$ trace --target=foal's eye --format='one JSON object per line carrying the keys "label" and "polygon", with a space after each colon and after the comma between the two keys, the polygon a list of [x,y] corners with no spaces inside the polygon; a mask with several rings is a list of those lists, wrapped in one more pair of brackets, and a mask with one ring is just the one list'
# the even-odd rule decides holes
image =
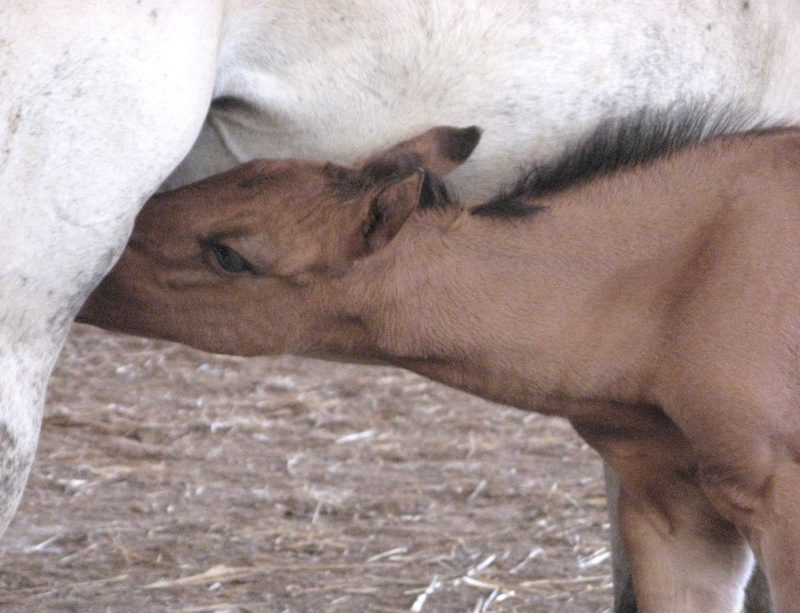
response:
{"label": "foal's eye", "polygon": [[218,265],[227,272],[233,273],[253,272],[252,266],[235,250],[220,243],[209,243],[209,247]]}

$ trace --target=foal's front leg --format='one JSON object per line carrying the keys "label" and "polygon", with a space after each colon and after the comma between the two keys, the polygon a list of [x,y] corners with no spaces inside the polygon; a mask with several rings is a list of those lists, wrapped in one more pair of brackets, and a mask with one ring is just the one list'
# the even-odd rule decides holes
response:
{"label": "foal's front leg", "polygon": [[663,421],[645,432],[639,431],[629,437],[619,430],[610,435],[597,433],[593,425],[575,427],[601,454],[619,475],[621,485],[618,511],[622,540],[626,549],[636,598],[627,602],[628,610],[650,613],[681,611],[687,613],[740,613],[744,598],[744,590],[752,564],[752,557],[744,540],[734,525],[722,518],[709,502],[694,478],[692,455],[687,442],[674,425]]}
{"label": "foal's front leg", "polygon": [[[611,541],[613,557],[614,613],[638,613],[638,609],[631,574],[630,566],[628,561],[619,527],[619,517],[618,506],[621,487],[618,478],[608,464],[604,463],[605,480],[611,530]],[[760,567],[756,566],[746,589],[744,613],[774,613],[771,601],[767,579]]]}
{"label": "foal's front leg", "polygon": [[[626,492],[624,485],[620,499],[620,523],[623,539],[629,552],[631,572],[639,613],[650,613],[674,611],[704,613],[739,613],[742,609],[745,588],[752,566],[752,554],[735,526],[718,516],[709,506],[696,503],[703,499],[700,495],[686,496],[686,500],[669,499]],[[675,480],[676,494],[681,488]],[[686,489],[680,496],[691,493]]]}
{"label": "foal's front leg", "polygon": [[614,596],[614,613],[638,613],[629,564],[622,539],[619,526],[619,498],[621,489],[619,480],[617,476],[608,464],[604,462],[604,469],[606,496],[608,506],[612,555],[613,582]]}
{"label": "foal's front leg", "polygon": [[708,455],[701,465],[701,482],[706,495],[720,512],[731,519],[747,537],[769,580],[775,610],[779,613],[792,613],[800,611],[800,496],[800,441],[793,441],[793,433],[786,431],[783,436],[777,432],[756,444],[744,439],[739,448],[738,458]]}

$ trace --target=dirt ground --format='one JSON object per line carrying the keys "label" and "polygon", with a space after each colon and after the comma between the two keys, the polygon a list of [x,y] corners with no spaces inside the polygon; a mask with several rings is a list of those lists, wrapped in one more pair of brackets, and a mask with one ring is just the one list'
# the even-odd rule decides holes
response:
{"label": "dirt ground", "polygon": [[118,336],[76,325],[53,375],[38,454],[20,510],[0,546],[0,607],[1,611],[359,613],[600,612],[612,607],[606,504],[599,459],[563,422],[486,403],[399,370],[325,363],[294,358],[248,360],[207,355],[178,346]]}

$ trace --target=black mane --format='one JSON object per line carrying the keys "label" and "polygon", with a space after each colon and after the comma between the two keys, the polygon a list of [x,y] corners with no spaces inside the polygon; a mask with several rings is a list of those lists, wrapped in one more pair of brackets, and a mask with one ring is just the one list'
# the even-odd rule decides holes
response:
{"label": "black mane", "polygon": [[544,208],[531,203],[533,199],[583,184],[597,178],[635,167],[672,154],[688,146],[753,125],[752,116],[732,110],[714,111],[703,104],[658,110],[644,109],[630,116],[609,119],[603,122],[587,137],[567,149],[561,157],[552,163],[533,168],[514,188],[489,202],[472,209],[471,214],[487,217],[514,218],[527,216]]}

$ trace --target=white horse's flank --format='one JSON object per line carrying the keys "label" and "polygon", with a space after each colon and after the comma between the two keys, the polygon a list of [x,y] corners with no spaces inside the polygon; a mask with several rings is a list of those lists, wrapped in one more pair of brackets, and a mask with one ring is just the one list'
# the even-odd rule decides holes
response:
{"label": "white horse's flank", "polygon": [[666,107],[699,101],[713,108],[731,105],[781,119],[800,120],[800,6],[793,0],[610,0],[588,3],[581,0],[405,0],[304,0],[111,0],[87,4],[62,0],[8,0],[0,6],[0,381],[0,529],[4,530],[19,501],[36,446],[47,379],[74,313],[120,252],[139,206],[169,176],[172,187],[253,157],[306,156],[349,162],[436,124],[482,125],[485,136],[479,153],[451,178],[466,203],[480,201],[514,180],[529,163],[550,159],[571,141],[606,117],[626,114],[643,106]]}

